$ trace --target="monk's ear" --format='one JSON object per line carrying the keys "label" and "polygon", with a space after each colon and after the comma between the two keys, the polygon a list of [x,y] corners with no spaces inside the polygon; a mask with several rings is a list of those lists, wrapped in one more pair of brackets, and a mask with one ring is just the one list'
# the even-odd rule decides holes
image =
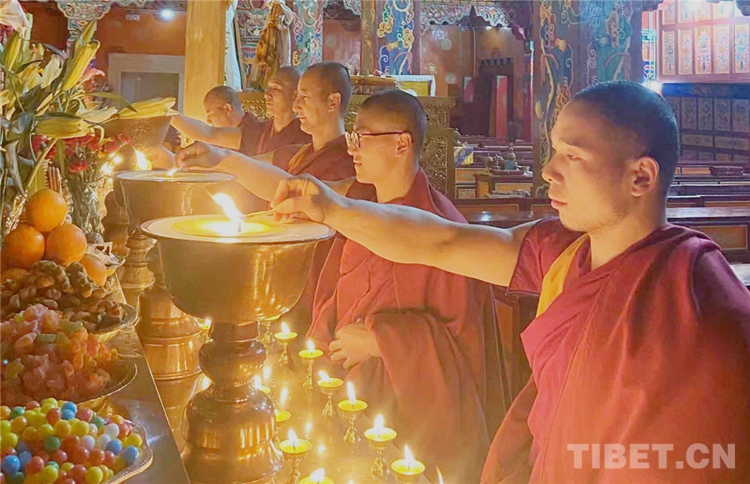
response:
{"label": "monk's ear", "polygon": [[328,98],[329,100],[329,112],[335,112],[339,110],[339,107],[341,103],[341,94],[339,93],[331,93]]}
{"label": "monk's ear", "polygon": [[397,153],[400,155],[404,154],[409,148],[412,143],[411,136],[407,131],[407,133],[403,133],[398,136],[397,143]]}
{"label": "monk's ear", "polygon": [[658,163],[653,157],[648,156],[644,156],[634,160],[632,167],[634,176],[631,190],[632,196],[639,197],[656,190],[660,190],[659,175],[660,171]]}

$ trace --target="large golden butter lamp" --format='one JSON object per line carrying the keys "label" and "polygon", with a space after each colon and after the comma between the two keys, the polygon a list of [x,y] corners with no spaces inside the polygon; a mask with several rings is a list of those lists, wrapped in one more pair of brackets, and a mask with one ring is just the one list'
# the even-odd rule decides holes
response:
{"label": "large golden butter lamp", "polygon": [[276,428],[274,406],[270,398],[251,384],[252,379],[261,372],[266,356],[264,345],[258,339],[258,321],[277,318],[294,306],[302,294],[316,245],[334,235],[333,229],[321,224],[298,221],[282,224],[265,217],[242,217],[234,219],[220,216],[203,215],[159,219],[144,223],[141,230],[148,236],[157,239],[167,290],[178,308],[194,317],[213,320],[207,341],[200,350],[200,367],[212,383],[207,389],[195,395],[186,408],[182,432],[186,442],[183,458],[192,483],[230,484],[271,482],[283,463],[283,457],[273,440]]}
{"label": "large golden butter lamp", "polygon": [[[165,290],[160,261],[156,251],[151,250],[156,242],[140,232],[140,225],[146,221],[169,216],[220,213],[222,208],[211,198],[211,192],[225,190],[233,179],[232,175],[214,172],[140,171],[129,171],[116,174],[116,182],[122,193],[123,204],[127,213],[131,233],[127,244],[131,249],[126,265],[131,269],[125,272],[126,280],[122,282],[124,292],[131,297],[130,304],[139,307],[140,320],[137,329],[150,367],[157,381],[187,378],[199,373],[198,350],[205,338],[200,324],[192,317],[185,314],[174,305]],[[184,404],[193,394],[188,394],[184,398]]]}

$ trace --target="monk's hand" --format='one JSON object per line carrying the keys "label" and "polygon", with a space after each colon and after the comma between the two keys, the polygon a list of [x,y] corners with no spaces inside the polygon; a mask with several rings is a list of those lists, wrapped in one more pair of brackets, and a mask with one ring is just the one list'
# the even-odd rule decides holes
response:
{"label": "monk's hand", "polygon": [[227,153],[225,149],[202,142],[195,142],[178,153],[176,157],[177,165],[183,168],[197,167],[206,168],[210,168],[214,167],[221,162],[227,157]]}
{"label": "monk's hand", "polygon": [[344,327],[336,333],[336,339],[328,345],[331,352],[331,360],[335,363],[341,362],[346,369],[350,368],[372,357],[380,357],[381,355],[377,341],[373,333],[362,323],[356,323]]}
{"label": "monk's hand", "polygon": [[275,211],[277,219],[288,218],[302,218],[324,223],[329,210],[336,202],[339,197],[335,192],[322,182],[308,174],[279,181],[276,193],[271,201],[271,207]]}

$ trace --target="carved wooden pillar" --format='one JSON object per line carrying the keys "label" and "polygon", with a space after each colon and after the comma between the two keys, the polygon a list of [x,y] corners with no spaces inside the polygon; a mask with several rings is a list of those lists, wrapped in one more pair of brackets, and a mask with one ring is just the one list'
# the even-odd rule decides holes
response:
{"label": "carved wooden pillar", "polygon": [[204,119],[203,99],[206,93],[215,86],[223,84],[224,79],[225,33],[227,2],[223,0],[188,0],[187,7],[186,47],[185,52],[185,90],[184,111],[186,115],[198,119]]}
{"label": "carved wooden pillar", "polygon": [[420,30],[419,11],[414,0],[386,0],[381,3],[381,12],[378,16],[377,38],[382,39],[378,57],[378,69],[393,75],[403,75],[414,74],[418,72],[418,59]]}
{"label": "carved wooden pillar", "polygon": [[61,0],[57,0],[56,4],[59,10],[64,14],[67,19],[68,33],[68,42],[72,42],[85,25],[92,21],[99,20],[110,11],[111,2],[106,0],[73,0],[69,1]]}
{"label": "carved wooden pillar", "polygon": [[376,0],[362,0],[361,5],[361,49],[360,58],[361,66],[360,71],[361,75],[370,75],[376,70],[376,47],[373,42],[376,28]]}

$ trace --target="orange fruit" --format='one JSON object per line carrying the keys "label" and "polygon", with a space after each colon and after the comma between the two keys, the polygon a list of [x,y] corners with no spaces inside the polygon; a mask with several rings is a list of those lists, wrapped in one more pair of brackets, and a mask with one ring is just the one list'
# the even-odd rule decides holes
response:
{"label": "orange fruit", "polygon": [[64,223],[68,210],[68,206],[62,194],[48,188],[44,188],[34,193],[27,202],[26,207],[26,211],[28,222],[38,230],[43,233],[47,233]]}
{"label": "orange fruit", "polygon": [[0,274],[0,282],[8,280],[19,280],[24,278],[30,273],[26,269],[20,268],[11,268],[6,270]]}
{"label": "orange fruit", "polygon": [[17,228],[10,232],[5,238],[2,249],[4,262],[7,262],[7,268],[21,268],[28,269],[43,257],[45,250],[45,243],[44,236],[36,229],[30,225],[20,224]]}
{"label": "orange fruit", "polygon": [[64,224],[52,230],[47,237],[46,246],[45,258],[53,261],[63,266],[67,266],[72,263],[80,261],[86,252],[87,246],[87,242],[85,234],[80,228],[72,224]]}
{"label": "orange fruit", "polygon": [[100,286],[104,285],[106,281],[107,273],[105,264],[98,258],[90,254],[86,254],[79,262],[84,268],[87,274],[94,282]]}

